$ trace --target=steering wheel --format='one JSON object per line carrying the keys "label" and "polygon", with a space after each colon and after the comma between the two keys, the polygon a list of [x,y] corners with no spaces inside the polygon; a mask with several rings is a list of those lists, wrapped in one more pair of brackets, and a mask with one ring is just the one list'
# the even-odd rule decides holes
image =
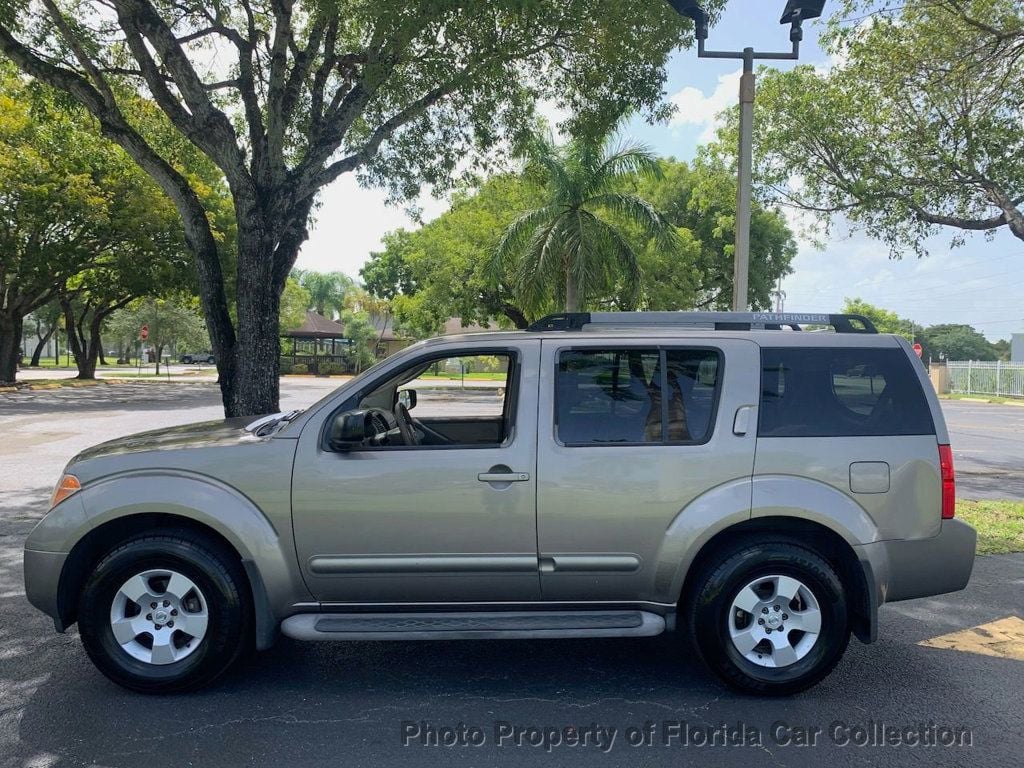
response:
{"label": "steering wheel", "polygon": [[406,405],[400,402],[397,402],[394,409],[394,416],[401,436],[405,445],[410,446],[419,445],[419,441],[415,432],[412,427],[413,420]]}

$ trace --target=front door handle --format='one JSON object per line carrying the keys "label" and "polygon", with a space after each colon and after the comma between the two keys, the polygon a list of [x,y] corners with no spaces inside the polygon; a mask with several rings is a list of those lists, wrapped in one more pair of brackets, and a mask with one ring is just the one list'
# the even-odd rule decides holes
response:
{"label": "front door handle", "polygon": [[477,475],[478,480],[482,482],[497,483],[524,482],[530,480],[530,474],[523,472],[516,472],[506,471],[504,472],[484,472]]}

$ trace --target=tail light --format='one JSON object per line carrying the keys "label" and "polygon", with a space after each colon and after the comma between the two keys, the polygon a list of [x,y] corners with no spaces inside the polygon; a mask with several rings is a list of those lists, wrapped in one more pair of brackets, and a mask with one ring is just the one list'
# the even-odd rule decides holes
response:
{"label": "tail light", "polygon": [[952,519],[955,515],[955,475],[952,450],[950,445],[941,443],[938,447],[942,488],[941,505],[941,519]]}

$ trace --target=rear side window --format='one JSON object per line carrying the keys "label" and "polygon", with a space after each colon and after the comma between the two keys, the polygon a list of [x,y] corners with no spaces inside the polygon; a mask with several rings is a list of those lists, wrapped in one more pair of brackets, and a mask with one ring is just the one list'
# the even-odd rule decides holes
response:
{"label": "rear side window", "polygon": [[926,435],[934,434],[934,427],[927,401],[908,356],[900,349],[799,348],[762,348],[762,385],[758,435],[765,437],[808,437]]}
{"label": "rear side window", "polygon": [[560,352],[556,382],[556,432],[559,442],[572,446],[603,444],[702,443],[710,437],[721,375],[719,352],[707,349],[660,349],[624,348],[573,350]]}

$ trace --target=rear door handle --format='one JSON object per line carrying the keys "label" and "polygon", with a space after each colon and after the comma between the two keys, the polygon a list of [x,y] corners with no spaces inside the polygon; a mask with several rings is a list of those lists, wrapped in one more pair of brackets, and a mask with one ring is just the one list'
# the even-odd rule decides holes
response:
{"label": "rear door handle", "polygon": [[530,474],[523,472],[484,472],[477,475],[478,480],[482,482],[497,483],[524,482],[530,480]]}
{"label": "rear door handle", "polygon": [[734,418],[733,433],[738,436],[742,436],[746,435],[750,428],[750,419],[753,407],[749,405],[744,405],[737,409]]}

